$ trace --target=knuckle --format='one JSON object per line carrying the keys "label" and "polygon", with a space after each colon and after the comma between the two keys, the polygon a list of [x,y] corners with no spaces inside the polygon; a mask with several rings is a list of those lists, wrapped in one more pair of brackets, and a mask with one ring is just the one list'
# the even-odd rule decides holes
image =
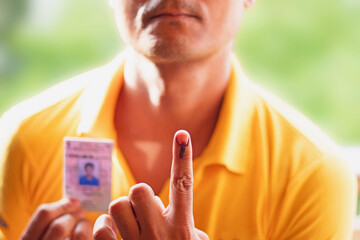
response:
{"label": "knuckle", "polygon": [[98,229],[93,232],[93,237],[95,240],[100,239],[106,239],[110,236],[112,236],[112,228],[111,230],[108,226],[104,226]]}
{"label": "knuckle", "polygon": [[82,231],[77,231],[79,232],[75,232],[73,235],[72,239],[77,240],[87,240],[88,238],[88,234],[87,234]]}
{"label": "knuckle", "polygon": [[187,193],[190,191],[192,191],[193,181],[193,177],[190,175],[183,175],[179,176],[174,176],[172,180],[172,183],[177,191],[181,193]]}
{"label": "knuckle", "polygon": [[117,215],[117,213],[121,213],[125,211],[129,206],[129,199],[126,197],[122,197],[110,203],[109,210],[110,214],[113,214]]}
{"label": "knuckle", "polygon": [[143,199],[145,195],[154,195],[151,187],[144,183],[140,183],[135,185],[130,189],[129,198],[133,201],[139,201]]}
{"label": "knuckle", "polygon": [[59,222],[55,221],[51,223],[49,227],[49,231],[51,236],[65,236],[66,234],[66,226]]}
{"label": "knuckle", "polygon": [[51,212],[48,208],[48,205],[47,204],[43,204],[38,207],[37,212],[36,214],[39,219],[43,219],[43,220],[47,221],[51,220]]}
{"label": "knuckle", "polygon": [[75,232],[74,230],[73,235],[71,239],[78,240],[84,240],[91,239],[92,225],[90,221],[86,219],[78,222],[76,227],[75,228]]}

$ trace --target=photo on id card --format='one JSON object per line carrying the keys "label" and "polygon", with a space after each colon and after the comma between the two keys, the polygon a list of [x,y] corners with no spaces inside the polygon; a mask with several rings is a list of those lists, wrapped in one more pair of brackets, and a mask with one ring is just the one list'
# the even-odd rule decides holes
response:
{"label": "photo on id card", "polygon": [[113,141],[108,139],[77,138],[73,137],[64,137],[64,164],[63,197],[80,200],[83,209],[87,211],[96,212],[107,212],[111,199],[111,173],[112,161]]}

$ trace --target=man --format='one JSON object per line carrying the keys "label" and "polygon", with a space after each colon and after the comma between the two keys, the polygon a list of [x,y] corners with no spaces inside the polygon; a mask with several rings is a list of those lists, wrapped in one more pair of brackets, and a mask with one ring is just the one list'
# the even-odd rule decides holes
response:
{"label": "man", "polygon": [[85,173],[85,175],[81,176],[80,176],[79,180],[79,184],[82,185],[89,185],[98,186],[99,184],[99,180],[93,175],[94,171],[94,164],[90,162],[88,163],[86,163],[84,167]]}
{"label": "man", "polygon": [[[68,237],[90,239],[92,235],[96,239],[115,239],[116,234],[125,239],[348,239],[351,235],[351,222],[355,209],[355,178],[339,158],[334,144],[297,112],[247,80],[232,52],[233,40],[241,20],[243,9],[253,6],[254,0],[111,0],[119,31],[129,48],[111,63],[70,80],[16,107],[2,117],[1,128],[2,180],[0,206],[1,232],[10,239],[16,239],[21,235],[23,239],[64,239]],[[97,213],[84,213],[76,200],[61,199],[62,178],[58,170],[62,165],[61,143],[64,136],[75,136],[114,139],[116,148],[113,160],[112,197],[108,216]],[[93,230],[92,225],[98,219]]]}

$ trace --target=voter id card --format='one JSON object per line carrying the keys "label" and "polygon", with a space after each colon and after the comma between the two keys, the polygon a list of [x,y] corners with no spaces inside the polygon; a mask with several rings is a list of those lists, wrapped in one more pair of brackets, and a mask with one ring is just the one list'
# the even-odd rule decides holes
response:
{"label": "voter id card", "polygon": [[111,176],[113,141],[106,139],[78,138],[70,137],[64,137],[64,164],[63,193],[63,197],[80,200],[83,209],[87,211],[96,212],[107,212],[111,199]]}

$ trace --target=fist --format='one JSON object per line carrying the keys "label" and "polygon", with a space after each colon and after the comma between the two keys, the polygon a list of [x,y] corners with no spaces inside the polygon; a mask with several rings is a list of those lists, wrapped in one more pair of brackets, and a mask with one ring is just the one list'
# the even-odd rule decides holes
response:
{"label": "fist", "polygon": [[94,227],[93,236],[95,240],[112,240],[116,239],[116,233],[120,233],[121,237],[125,240],[142,240],[161,239],[182,240],[186,239],[207,240],[208,238],[205,233],[195,228],[193,214],[193,184],[192,153],[191,140],[189,134],[185,131],[181,130],[176,133],[173,140],[173,153],[170,184],[170,189],[169,204],[166,208],[158,197],[154,195],[153,190],[147,185],[143,183],[135,185],[130,189],[129,196],[124,196],[117,199],[110,204],[110,215],[105,214],[99,217],[96,222]]}
{"label": "fist", "polygon": [[81,209],[80,202],[77,200],[62,199],[62,200],[48,204],[44,204],[39,206],[30,220],[21,237],[22,240],[35,240],[40,239],[63,240],[68,238],[75,239],[91,239],[92,225],[85,217],[85,212]]}

